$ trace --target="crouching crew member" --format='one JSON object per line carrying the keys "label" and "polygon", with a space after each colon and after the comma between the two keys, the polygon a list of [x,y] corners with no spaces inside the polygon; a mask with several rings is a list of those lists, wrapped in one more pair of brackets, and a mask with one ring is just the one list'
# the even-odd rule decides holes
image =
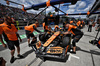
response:
{"label": "crouching crew member", "polygon": [[73,25],[67,24],[64,26],[68,28],[68,31],[63,34],[71,34],[69,33],[73,34],[73,39],[72,43],[73,45],[73,49],[72,53],[76,54],[76,43],[82,38],[83,34],[83,32],[75,26]]}
{"label": "crouching crew member", "polygon": [[[39,24],[36,20],[35,24],[29,24],[29,26],[25,26],[25,30],[28,42],[29,48],[30,46],[30,45],[38,40],[37,39],[34,35],[33,32],[35,30],[40,33],[42,32],[40,31],[36,28],[40,25]],[[30,42],[30,36],[32,39],[31,43]]]}
{"label": "crouching crew member", "polygon": [[4,39],[6,42],[8,46],[8,47],[11,51],[11,57],[10,62],[13,63],[15,59],[14,56],[15,51],[15,47],[16,45],[18,55],[17,56],[21,58],[23,58],[22,54],[21,56],[20,53],[20,48],[18,39],[18,35],[17,31],[18,31],[14,25],[10,23],[12,23],[10,16],[9,18],[7,15],[4,19],[5,22],[2,24],[0,24],[0,27],[1,25],[2,29],[0,29],[0,40],[4,48],[6,48],[6,45],[3,40],[2,36],[3,34]]}

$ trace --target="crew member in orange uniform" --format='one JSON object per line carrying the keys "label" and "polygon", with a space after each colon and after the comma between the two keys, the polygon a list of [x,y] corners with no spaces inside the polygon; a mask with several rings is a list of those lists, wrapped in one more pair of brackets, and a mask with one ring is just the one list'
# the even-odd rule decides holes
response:
{"label": "crew member in orange uniform", "polygon": [[77,42],[82,38],[83,34],[83,33],[80,29],[73,25],[67,24],[64,26],[68,28],[68,31],[63,34],[71,34],[69,33],[73,34],[73,39],[72,43],[73,45],[73,49],[72,53],[76,54],[76,42]]}
{"label": "crew member in orange uniform", "polygon": [[1,28],[0,29],[0,40],[4,48],[5,47],[6,49],[6,45],[3,40],[1,35],[2,35],[3,33],[4,39],[7,43],[8,47],[11,51],[11,57],[10,62],[13,63],[15,59],[14,56],[15,51],[15,47],[16,45],[18,55],[17,56],[21,58],[23,58],[22,54],[21,56],[20,53],[20,48],[18,38],[18,37],[17,33],[18,35],[17,31],[18,31],[14,25],[10,23],[12,23],[11,17],[7,16],[5,16],[4,21],[6,21],[2,24],[0,24],[0,27],[3,27]]}
{"label": "crew member in orange uniform", "polygon": [[81,22],[82,21],[78,20],[77,24],[76,24],[78,28],[81,28]]}
{"label": "crew member in orange uniform", "polygon": [[[36,28],[40,25],[39,24],[36,20],[35,24],[29,24],[29,26],[25,26],[25,29],[24,27],[26,34],[27,38],[29,47],[30,47],[30,45],[38,40],[37,39],[34,35],[33,32],[35,30],[40,33],[42,32],[40,31]],[[32,37],[33,38],[31,43],[30,42],[30,37]]]}

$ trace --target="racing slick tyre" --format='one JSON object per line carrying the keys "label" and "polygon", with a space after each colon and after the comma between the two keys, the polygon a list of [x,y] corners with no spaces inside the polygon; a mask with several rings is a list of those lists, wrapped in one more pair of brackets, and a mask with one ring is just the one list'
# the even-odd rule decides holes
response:
{"label": "racing slick tyre", "polygon": [[45,39],[45,35],[44,34],[40,34],[39,36],[39,40],[42,41],[47,41]]}
{"label": "racing slick tyre", "polygon": [[50,35],[46,33],[44,34],[40,34],[39,36],[39,40],[44,42],[49,38],[48,35]]}
{"label": "racing slick tyre", "polygon": [[62,45],[61,45],[63,48],[70,44],[70,37],[64,37],[62,43]]}

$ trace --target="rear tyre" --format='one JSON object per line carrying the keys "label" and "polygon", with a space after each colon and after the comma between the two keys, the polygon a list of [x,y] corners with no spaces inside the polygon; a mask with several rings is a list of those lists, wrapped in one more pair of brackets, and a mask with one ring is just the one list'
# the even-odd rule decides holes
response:
{"label": "rear tyre", "polygon": [[64,37],[62,43],[61,47],[62,46],[64,48],[70,44],[70,37]]}

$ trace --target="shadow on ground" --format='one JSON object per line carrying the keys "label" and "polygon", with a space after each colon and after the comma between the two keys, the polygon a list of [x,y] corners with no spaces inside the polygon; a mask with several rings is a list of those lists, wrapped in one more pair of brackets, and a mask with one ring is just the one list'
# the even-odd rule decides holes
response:
{"label": "shadow on ground", "polygon": [[19,59],[24,59],[25,58],[35,50],[32,49],[28,51],[21,55],[25,56],[22,58],[15,58],[14,62]]}
{"label": "shadow on ground", "polygon": [[91,51],[84,50],[77,46],[76,51],[80,51],[88,53],[91,53],[95,55],[100,55],[100,52],[99,52],[95,50],[99,50],[100,49],[89,50]]}
{"label": "shadow on ground", "polygon": [[8,48],[4,48],[1,44],[0,46],[0,51],[2,51],[6,49]]}
{"label": "shadow on ground", "polygon": [[35,51],[32,49],[28,51],[21,55],[25,56],[23,57],[25,58],[30,54]]}
{"label": "shadow on ground", "polygon": [[[95,38],[96,35],[92,36],[94,35],[90,35],[84,34],[84,36],[86,36]],[[97,39],[98,39],[98,38],[97,37]]]}

